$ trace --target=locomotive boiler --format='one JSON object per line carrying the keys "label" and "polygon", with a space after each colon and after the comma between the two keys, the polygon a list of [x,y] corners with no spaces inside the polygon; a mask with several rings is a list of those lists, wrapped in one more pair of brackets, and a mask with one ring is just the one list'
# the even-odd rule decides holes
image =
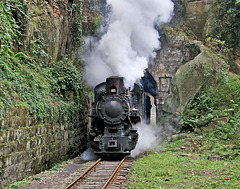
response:
{"label": "locomotive boiler", "polygon": [[102,156],[115,156],[128,155],[134,149],[136,145],[138,140],[138,136],[137,129],[134,128],[134,125],[141,121],[141,116],[144,112],[143,102],[144,96],[142,89],[139,85],[135,84],[132,90],[124,88],[124,82],[122,77],[110,77],[105,80],[107,81],[97,85],[94,89],[95,98],[93,105],[91,119],[91,123],[89,135],[90,144],[96,154]]}

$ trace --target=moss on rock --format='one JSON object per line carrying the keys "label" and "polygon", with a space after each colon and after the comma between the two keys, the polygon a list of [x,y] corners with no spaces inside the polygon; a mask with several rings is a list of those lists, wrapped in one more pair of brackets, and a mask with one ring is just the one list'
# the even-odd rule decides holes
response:
{"label": "moss on rock", "polygon": [[171,93],[165,102],[163,110],[170,113],[175,113],[182,114],[187,106],[191,102],[203,86],[209,85],[211,81],[215,78],[218,72],[223,70],[227,68],[227,64],[224,59],[223,59],[217,55],[212,53],[207,49],[201,46],[201,53],[194,59],[190,61],[184,65],[178,70],[173,78],[171,85]]}

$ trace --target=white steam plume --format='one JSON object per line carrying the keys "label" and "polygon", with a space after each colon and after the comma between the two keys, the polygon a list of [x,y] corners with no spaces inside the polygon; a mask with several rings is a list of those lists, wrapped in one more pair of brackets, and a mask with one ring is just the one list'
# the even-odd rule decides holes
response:
{"label": "white steam plume", "polygon": [[135,148],[131,153],[131,156],[134,157],[144,152],[152,150],[155,148],[169,137],[178,132],[178,129],[174,126],[173,126],[168,123],[165,124],[167,125],[158,125],[160,126],[154,125],[149,125],[142,123],[140,123],[135,126],[138,130],[139,137],[138,140],[137,144]]}
{"label": "white steam plume", "polygon": [[88,161],[97,159],[97,157],[94,153],[94,150],[93,149],[89,147],[88,149],[84,151],[81,155],[81,159],[85,161]]}
{"label": "white steam plume", "polygon": [[125,78],[128,85],[133,82],[142,77],[145,69],[147,68],[149,58],[154,58],[155,56],[154,50],[160,48],[159,37],[158,31],[153,26],[168,22],[172,17],[174,4],[171,0],[107,0],[107,4],[111,6],[112,10],[110,18],[110,22],[107,33],[102,38],[99,43],[85,61],[89,64],[86,67],[86,75],[89,85],[95,85],[103,81],[108,77],[114,75],[121,76]]}

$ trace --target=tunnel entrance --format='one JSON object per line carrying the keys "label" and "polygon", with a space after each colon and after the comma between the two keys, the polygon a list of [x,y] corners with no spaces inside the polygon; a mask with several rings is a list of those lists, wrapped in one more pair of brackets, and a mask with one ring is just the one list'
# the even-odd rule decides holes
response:
{"label": "tunnel entrance", "polygon": [[145,108],[146,110],[145,115],[145,119],[147,124],[151,124],[155,125],[156,123],[156,117],[157,111],[156,102],[156,98],[158,95],[158,90],[157,83],[154,79],[152,75],[146,70],[145,69],[144,77],[142,77],[141,82],[145,95],[146,95],[145,102],[146,107]]}

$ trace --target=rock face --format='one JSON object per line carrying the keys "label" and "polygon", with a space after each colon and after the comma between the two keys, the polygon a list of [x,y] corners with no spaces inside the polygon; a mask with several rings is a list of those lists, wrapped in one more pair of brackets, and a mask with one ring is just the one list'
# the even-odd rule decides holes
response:
{"label": "rock face", "polygon": [[164,105],[163,110],[167,112],[172,113],[182,114],[187,106],[193,99],[202,87],[206,85],[210,80],[214,78],[219,69],[227,68],[226,62],[215,54],[211,54],[206,48],[202,48],[200,54],[194,59],[190,61],[181,67],[176,73],[172,81],[171,86],[171,93],[166,100]]}
{"label": "rock face", "polygon": [[[169,30],[165,30],[160,38],[162,46],[160,50],[157,52],[157,56],[153,63],[149,66],[148,71],[156,81],[158,90],[158,96],[156,97],[157,113],[158,117],[157,121],[159,122],[164,119],[161,115],[165,112],[176,114],[182,114],[186,107],[193,99],[201,88],[212,78],[210,75],[214,75],[218,67],[226,64],[224,60],[213,54],[209,53],[207,49],[201,48],[200,51],[200,46],[195,40],[203,40],[211,28],[209,23],[214,16],[212,13],[213,5],[216,0],[173,0],[175,4],[175,15],[170,24],[174,27]],[[230,71],[234,71],[234,73],[239,73],[239,59],[235,62],[231,63],[230,67]],[[170,82],[171,83],[171,89],[170,90]]]}
{"label": "rock face", "polygon": [[[30,42],[33,37],[37,35],[37,32],[41,33],[43,37],[44,41],[46,45],[46,52],[51,56],[54,61],[58,59],[66,54],[66,50],[71,51],[72,46],[71,45],[72,38],[71,34],[72,16],[71,12],[69,10],[73,2],[69,0],[60,0],[62,1],[52,0],[48,1],[42,0],[35,0],[33,1],[28,1],[28,7],[31,11],[27,28],[26,29],[26,38],[24,44],[26,46],[31,47]],[[31,49],[28,50],[31,51]]]}
{"label": "rock face", "polygon": [[158,112],[158,116],[157,121],[160,121],[159,115],[161,115],[164,102],[170,93],[170,83],[173,77],[179,68],[187,62],[191,60],[200,53],[199,47],[193,43],[186,42],[185,36],[181,35],[175,35],[170,31],[166,30],[162,36],[161,35],[161,40],[162,48],[157,52],[157,56],[153,64],[149,65],[148,71],[152,75],[155,80],[157,84],[158,91],[158,95],[156,98],[156,103]]}
{"label": "rock face", "polygon": [[[0,121],[0,188],[4,188],[9,184],[50,168],[56,163],[60,161],[69,159],[78,155],[86,149],[87,145],[88,105],[89,106],[88,98],[86,95],[83,101],[83,107],[74,115],[71,116],[75,119],[70,120],[67,109],[71,109],[75,101],[69,100],[69,106],[64,110],[59,110],[59,112],[55,112],[51,110],[48,112],[49,116],[41,119],[36,117],[27,108],[19,107],[4,109]],[[60,60],[65,54],[69,54],[72,50],[73,46],[72,24],[73,24],[72,0],[23,0],[28,4],[26,8],[29,12],[23,28],[24,32],[23,49],[31,54],[37,54],[46,53],[52,57],[52,60]],[[32,48],[33,44],[37,48]],[[31,79],[36,78],[32,75]],[[71,98],[75,95],[73,92]],[[55,102],[53,102],[56,107],[57,105]],[[47,45],[43,47],[40,45]]]}
{"label": "rock face", "polygon": [[205,28],[207,22],[206,21],[209,15],[209,11],[214,0],[182,0],[183,6],[184,10],[185,8],[184,20],[184,24],[190,28],[198,38],[199,39],[203,39],[204,32]]}

